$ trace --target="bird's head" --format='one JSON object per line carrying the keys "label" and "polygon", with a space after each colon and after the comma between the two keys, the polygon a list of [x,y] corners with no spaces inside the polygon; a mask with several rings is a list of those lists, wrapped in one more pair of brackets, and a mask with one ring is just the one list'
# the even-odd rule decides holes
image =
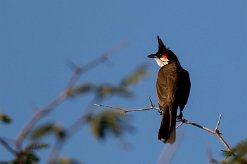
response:
{"label": "bird's head", "polygon": [[152,58],[156,60],[157,64],[161,67],[175,61],[179,62],[178,61],[178,60],[175,54],[165,46],[163,42],[159,37],[160,36],[157,36],[158,40],[158,50],[155,54],[151,54],[147,56],[150,58]]}

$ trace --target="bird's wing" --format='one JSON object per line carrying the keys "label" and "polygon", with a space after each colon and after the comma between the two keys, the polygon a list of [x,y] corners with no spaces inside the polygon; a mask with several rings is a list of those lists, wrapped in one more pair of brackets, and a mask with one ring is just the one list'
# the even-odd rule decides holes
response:
{"label": "bird's wing", "polygon": [[187,71],[184,69],[182,69],[181,74],[181,78],[179,84],[180,82],[179,87],[179,98],[180,100],[179,105],[181,112],[184,108],[184,107],[187,103],[189,97],[190,91],[191,86],[190,79],[188,71]]}
{"label": "bird's wing", "polygon": [[176,102],[175,101],[177,91],[178,87],[179,72],[179,68],[177,64],[173,63],[162,67],[159,71],[156,83],[156,89],[158,102],[160,107],[164,107],[166,105],[171,105]]}

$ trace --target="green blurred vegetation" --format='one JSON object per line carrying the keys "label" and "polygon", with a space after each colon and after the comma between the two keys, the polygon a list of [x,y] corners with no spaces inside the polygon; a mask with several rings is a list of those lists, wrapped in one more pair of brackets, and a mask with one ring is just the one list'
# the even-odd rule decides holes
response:
{"label": "green blurred vegetation", "polygon": [[[17,147],[14,145],[9,143],[3,139],[0,135],[0,142],[4,148],[12,154],[13,154],[13,160],[4,162],[5,161],[0,161],[0,163],[7,164],[35,164],[40,162],[38,151],[42,149],[46,150],[47,149],[54,145],[60,145],[57,149],[60,149],[62,144],[69,139],[71,129],[65,128],[66,127],[72,127],[68,126],[57,124],[58,120],[54,120],[52,121],[46,121],[31,127],[25,135],[25,146]],[[84,96],[88,94],[93,94],[98,98],[95,100],[100,100],[101,102],[106,98],[114,96],[125,98],[130,98],[134,95],[131,87],[139,82],[144,79],[147,74],[147,65],[141,65],[126,77],[120,80],[119,84],[101,84],[85,83],[72,86],[68,88],[64,92],[66,96],[66,100],[80,96]],[[84,113],[79,119],[86,118],[82,124],[77,124],[81,126],[85,124],[90,126],[92,133],[97,139],[101,140],[105,139],[108,135],[112,135],[119,138],[125,133],[134,129],[129,123],[130,122],[128,118],[123,111],[117,110],[102,109],[100,110],[90,110],[88,116]],[[76,164],[80,162],[70,158],[60,157],[60,155],[54,156],[51,154],[52,159],[48,161],[49,163],[70,164]],[[0,121],[4,124],[10,124],[13,120],[7,115],[0,112]],[[45,113],[45,112],[52,109],[48,108],[48,110],[44,109],[42,117],[45,117],[51,113]],[[55,143],[48,138],[52,135],[55,139]],[[75,124],[82,120],[74,120]],[[38,115],[41,113],[37,112],[36,114]],[[52,107],[56,108],[56,105]],[[92,106],[94,104],[89,104]],[[53,149],[56,149],[54,146]]]}

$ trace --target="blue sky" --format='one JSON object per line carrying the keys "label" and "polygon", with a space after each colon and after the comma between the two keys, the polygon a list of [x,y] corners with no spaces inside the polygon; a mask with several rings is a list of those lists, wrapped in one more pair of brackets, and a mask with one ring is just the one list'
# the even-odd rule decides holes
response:
{"label": "blue sky", "polygon": [[[0,111],[9,114],[15,121],[10,125],[0,125],[1,131],[1,136],[15,138],[34,112],[34,107],[42,107],[52,100],[64,87],[72,72],[66,64],[69,60],[79,64],[87,63],[109,49],[124,42],[128,42],[128,47],[121,50],[110,59],[110,63],[104,64],[81,77],[80,82],[109,83],[117,84],[122,77],[129,74],[138,66],[143,63],[149,63],[149,76],[138,85],[134,87],[135,97],[130,100],[115,98],[107,100],[104,104],[128,108],[130,109],[149,106],[148,96],[151,96],[155,103],[155,83],[158,67],[154,61],[147,58],[146,55],[157,51],[157,34],[161,37],[168,47],[176,53],[181,63],[190,73],[192,84],[191,94],[184,112],[185,118],[202,124],[210,128],[214,128],[219,114],[223,113],[220,129],[230,146],[236,145],[239,141],[247,137],[246,127],[247,103],[246,73],[247,67],[247,18],[247,2],[243,0],[217,0],[199,1],[195,0],[179,1],[157,0],[132,1],[128,0],[122,1],[108,0],[104,1],[88,0],[81,1],[49,0],[37,1],[25,0],[27,1],[0,1],[0,91]],[[66,144],[61,155],[67,155],[88,163],[139,163],[147,164],[159,161],[160,154],[169,147],[158,141],[157,136],[160,120],[159,114],[153,110],[139,113],[131,113],[131,123],[136,127],[136,133],[124,135],[124,141],[131,143],[131,149],[127,150],[121,148],[118,140],[111,137],[104,142],[100,142],[93,138],[88,127],[82,129]],[[208,152],[211,151],[214,158],[223,159],[220,151],[225,147],[212,135],[192,126],[186,125],[179,129],[178,136],[181,140],[171,163],[207,163]],[[81,114],[87,103],[93,97],[90,95],[86,97],[71,100],[63,104],[45,120],[57,119],[60,124],[68,125]],[[10,155],[0,145],[1,159],[11,159]],[[49,152],[41,151],[44,158]]]}

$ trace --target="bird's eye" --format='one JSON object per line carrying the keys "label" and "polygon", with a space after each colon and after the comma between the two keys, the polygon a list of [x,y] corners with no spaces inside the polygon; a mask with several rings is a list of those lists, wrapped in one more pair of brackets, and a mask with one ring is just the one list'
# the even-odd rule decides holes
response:
{"label": "bird's eye", "polygon": [[161,58],[167,58],[167,54],[163,54],[162,53]]}

